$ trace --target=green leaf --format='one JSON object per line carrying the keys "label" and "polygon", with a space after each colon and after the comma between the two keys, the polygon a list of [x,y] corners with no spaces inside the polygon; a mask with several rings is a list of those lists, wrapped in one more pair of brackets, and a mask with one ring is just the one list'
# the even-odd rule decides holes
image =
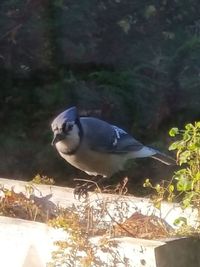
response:
{"label": "green leaf", "polygon": [[145,17],[148,19],[153,16],[155,16],[157,11],[155,6],[154,5],[150,5],[146,7],[145,13]]}
{"label": "green leaf", "polygon": [[190,206],[191,202],[192,201],[188,198],[185,198],[182,203],[183,203],[184,208],[186,208]]}
{"label": "green leaf", "polygon": [[183,201],[182,201],[184,208],[186,208],[190,206],[191,206],[191,205],[193,201],[193,200],[197,194],[193,191],[189,192],[188,192],[185,197]]}
{"label": "green leaf", "polygon": [[187,163],[190,158],[191,154],[192,153],[188,150],[185,151],[179,154],[179,162],[181,166],[183,163]]}
{"label": "green leaf", "polygon": [[143,187],[152,187],[152,185],[150,181],[150,179],[146,179],[144,183],[143,182]]}
{"label": "green leaf", "polygon": [[171,150],[175,150],[178,149],[180,142],[179,141],[175,141],[177,142],[173,142],[169,147],[170,152]]}
{"label": "green leaf", "polygon": [[178,218],[174,220],[173,224],[175,225],[173,226],[180,226],[187,225],[187,218],[183,217],[178,217]]}
{"label": "green leaf", "polygon": [[193,130],[194,128],[194,126],[190,123],[189,123],[185,125],[185,129],[188,130]]}
{"label": "green leaf", "polygon": [[200,171],[197,171],[196,176],[195,174],[193,181],[194,179],[194,182],[200,181]]}
{"label": "green leaf", "polygon": [[192,140],[191,139],[191,134],[190,134],[187,132],[185,132],[183,136],[183,140],[186,141]]}
{"label": "green leaf", "polygon": [[170,185],[169,187],[169,191],[170,193],[174,192],[174,185]]}
{"label": "green leaf", "polygon": [[195,127],[200,128],[200,122],[196,122],[195,125]]}
{"label": "green leaf", "polygon": [[128,33],[131,28],[131,26],[130,19],[125,18],[121,20],[118,22],[118,24],[126,34]]}
{"label": "green leaf", "polygon": [[175,127],[173,128],[171,128],[169,132],[169,134],[172,138],[173,137],[179,133],[179,129]]}
{"label": "green leaf", "polygon": [[191,151],[194,151],[198,146],[199,145],[195,143],[191,143],[191,141],[188,145],[188,149]]}
{"label": "green leaf", "polygon": [[176,187],[177,185],[177,191],[181,192],[185,192],[191,190],[192,186],[192,184],[191,179],[190,181],[186,173],[184,173],[177,175],[176,173],[175,179],[178,180]]}

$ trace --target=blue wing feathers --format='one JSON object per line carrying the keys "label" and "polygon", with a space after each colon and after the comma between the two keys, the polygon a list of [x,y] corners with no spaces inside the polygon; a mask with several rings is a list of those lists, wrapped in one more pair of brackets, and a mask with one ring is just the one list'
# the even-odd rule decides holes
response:
{"label": "blue wing feathers", "polygon": [[82,126],[83,126],[83,131],[87,131],[87,135],[88,139],[87,141],[91,149],[98,151],[109,153],[126,153],[132,151],[136,151],[140,150],[143,146],[142,144],[135,139],[122,129],[114,125],[110,125],[110,124],[95,118],[89,117],[83,117],[81,118],[80,118]]}

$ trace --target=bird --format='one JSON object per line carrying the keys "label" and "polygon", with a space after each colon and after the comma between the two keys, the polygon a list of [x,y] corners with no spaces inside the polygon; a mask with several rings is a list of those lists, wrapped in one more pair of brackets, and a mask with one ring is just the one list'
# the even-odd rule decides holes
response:
{"label": "bird", "polygon": [[[52,144],[57,150],[61,157],[65,159],[68,163],[92,176],[110,177],[119,172],[124,170],[129,160],[133,160],[137,158],[142,158],[151,157],[165,164],[170,165],[174,164],[174,159],[156,149],[144,145],[124,130],[117,126],[95,117],[80,116],[76,106],[72,106],[58,115],[53,121],[51,125],[53,136]],[[78,188],[78,194],[85,193],[85,190]]]}

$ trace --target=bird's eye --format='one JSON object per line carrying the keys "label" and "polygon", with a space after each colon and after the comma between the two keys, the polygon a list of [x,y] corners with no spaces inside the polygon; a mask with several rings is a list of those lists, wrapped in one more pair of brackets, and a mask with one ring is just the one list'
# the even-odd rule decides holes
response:
{"label": "bird's eye", "polygon": [[62,131],[66,133],[70,131],[71,129],[72,131],[73,125],[72,123],[63,123],[62,127]]}
{"label": "bird's eye", "polygon": [[73,124],[69,123],[71,124],[68,124],[67,130],[69,131],[72,130],[73,126]]}

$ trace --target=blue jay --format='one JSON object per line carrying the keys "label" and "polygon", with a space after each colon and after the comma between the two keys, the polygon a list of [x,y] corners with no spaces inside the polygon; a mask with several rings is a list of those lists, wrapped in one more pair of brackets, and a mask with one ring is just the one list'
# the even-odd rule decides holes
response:
{"label": "blue jay", "polygon": [[54,119],[51,126],[54,136],[52,143],[56,148],[60,155],[69,163],[75,167],[87,173],[87,174],[95,176],[100,175],[104,177],[110,177],[114,174],[124,169],[128,160],[139,158],[150,157],[158,160],[168,165],[174,164],[174,160],[171,158],[155,149],[145,146],[123,130],[102,120],[92,117],[79,117],[78,112],[76,107],[71,107],[60,114]]}

